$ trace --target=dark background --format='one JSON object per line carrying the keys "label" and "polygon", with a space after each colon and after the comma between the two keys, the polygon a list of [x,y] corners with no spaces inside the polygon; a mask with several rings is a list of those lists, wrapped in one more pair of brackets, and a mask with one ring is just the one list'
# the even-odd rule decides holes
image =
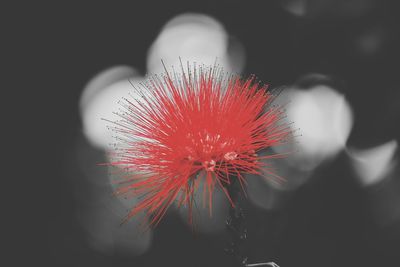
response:
{"label": "dark background", "polygon": [[[199,1],[191,2],[161,1],[92,3],[86,2],[51,2],[19,3],[3,10],[10,19],[5,24],[7,31],[3,43],[9,46],[2,51],[12,59],[6,67],[17,75],[11,76],[11,86],[4,87],[4,92],[12,92],[3,99],[5,111],[4,131],[18,141],[3,140],[12,149],[6,156],[10,161],[3,176],[13,185],[3,187],[6,207],[11,213],[3,219],[11,225],[6,228],[8,255],[15,266],[35,265],[42,266],[228,266],[223,252],[214,246],[212,238],[195,236],[173,216],[168,216],[155,232],[152,248],[145,254],[137,258],[116,255],[104,255],[94,251],[85,243],[82,230],[76,220],[76,205],[71,175],[79,180],[79,171],[73,163],[77,141],[83,139],[78,110],[78,102],[81,91],[90,77],[107,67],[119,64],[132,65],[144,74],[147,50],[164,24],[175,15],[185,12],[199,12],[213,16],[225,26],[228,32],[242,42],[246,50],[245,74],[255,73],[263,81],[275,86],[291,84],[304,74],[315,72],[331,75],[340,81],[341,87],[336,89],[345,94],[352,106],[355,116],[355,124],[348,143],[360,147],[376,145],[399,136],[400,105],[399,82],[399,11],[394,0],[372,1],[372,8],[361,14],[347,15],[328,0],[311,11],[306,17],[298,18],[285,11],[277,1]],[[369,217],[368,194],[347,178],[351,172],[341,154],[328,168],[322,168],[317,174],[321,179],[315,180],[300,189],[285,209],[274,213],[263,213],[248,203],[249,223],[263,237],[249,241],[251,256],[255,261],[274,260],[281,266],[400,266],[400,240],[398,230],[378,227]],[[380,46],[374,53],[365,53],[357,47],[355,39],[377,27],[382,29]],[[92,150],[95,160],[102,153]],[[350,1],[362,6],[364,1]],[[83,140],[80,144],[91,149]]]}

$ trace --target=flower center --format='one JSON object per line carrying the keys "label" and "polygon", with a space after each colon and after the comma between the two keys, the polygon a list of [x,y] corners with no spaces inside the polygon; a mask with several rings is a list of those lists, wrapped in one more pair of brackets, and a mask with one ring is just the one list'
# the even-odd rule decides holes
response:
{"label": "flower center", "polygon": [[207,171],[214,171],[216,164],[215,160],[211,160],[209,161],[204,161],[202,164],[202,165],[205,169]]}

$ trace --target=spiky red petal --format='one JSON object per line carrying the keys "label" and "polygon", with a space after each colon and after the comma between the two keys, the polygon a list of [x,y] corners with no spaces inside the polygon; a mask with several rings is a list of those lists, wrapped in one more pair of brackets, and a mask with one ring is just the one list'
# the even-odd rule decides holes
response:
{"label": "spiky red petal", "polygon": [[279,122],[282,116],[281,108],[270,106],[273,96],[267,91],[267,87],[255,82],[254,76],[244,80],[237,76],[224,74],[218,67],[206,68],[189,67],[186,72],[171,74],[167,72],[162,76],[154,76],[135,90],[135,96],[121,101],[122,110],[118,113],[121,119],[113,123],[119,141],[110,165],[121,166],[135,174],[120,188],[119,193],[134,193],[142,196],[142,201],[129,212],[128,218],[142,211],[152,216],[150,224],[157,224],[174,201],[178,201],[178,205],[187,205],[191,212],[194,194],[198,189],[199,181],[204,180],[204,202],[207,199],[211,212],[212,202],[212,193],[216,185],[220,186],[233,206],[233,204],[225,187],[233,179],[238,179],[242,186],[245,182],[243,173],[261,174],[263,165],[257,152],[275,145],[281,144],[288,133],[287,127]]}

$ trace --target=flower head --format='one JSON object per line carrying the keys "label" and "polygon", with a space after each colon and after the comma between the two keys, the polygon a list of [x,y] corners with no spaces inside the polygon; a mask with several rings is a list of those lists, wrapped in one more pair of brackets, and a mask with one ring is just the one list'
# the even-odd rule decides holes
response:
{"label": "flower head", "polygon": [[135,96],[124,99],[120,102],[122,109],[116,114],[121,118],[110,127],[116,132],[118,140],[115,151],[113,151],[111,165],[123,167],[131,173],[121,186],[118,193],[133,193],[142,196],[141,201],[128,214],[127,219],[142,211],[151,216],[150,224],[157,224],[174,201],[179,205],[187,205],[192,211],[193,197],[198,189],[200,181],[204,181],[204,202],[208,202],[211,213],[213,189],[219,185],[226,194],[229,201],[233,204],[226,187],[236,178],[242,186],[246,183],[243,174],[262,174],[261,169],[266,166],[261,159],[274,157],[277,155],[259,156],[258,151],[280,144],[288,134],[288,128],[279,122],[282,117],[282,109],[272,105],[273,95],[267,91],[267,87],[256,82],[253,76],[244,80],[237,76],[227,74],[217,67],[188,67],[186,71],[170,73],[166,70],[162,76],[154,75],[138,87],[134,87]]}

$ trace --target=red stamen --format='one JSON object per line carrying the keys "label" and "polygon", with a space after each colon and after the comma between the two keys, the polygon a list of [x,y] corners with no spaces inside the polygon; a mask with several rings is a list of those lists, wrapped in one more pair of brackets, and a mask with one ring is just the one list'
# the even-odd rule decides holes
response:
{"label": "red stamen", "polygon": [[204,182],[204,201],[208,201],[211,214],[212,196],[215,185],[220,186],[227,195],[229,201],[233,204],[225,187],[234,179],[239,179],[241,185],[245,184],[243,173],[260,174],[263,166],[256,152],[283,143],[289,133],[288,128],[280,124],[282,112],[279,108],[270,106],[273,96],[267,91],[267,87],[255,82],[254,76],[245,81],[235,76],[227,76],[220,68],[198,69],[194,68],[181,75],[175,73],[172,77],[167,71],[163,77],[154,76],[139,88],[134,88],[137,98],[123,100],[119,121],[113,122],[118,136],[117,148],[112,154],[111,166],[121,166],[137,175],[132,177],[128,176],[118,192],[126,194],[133,192],[143,196],[142,201],[128,213],[128,218],[143,210],[152,216],[151,224],[156,224],[160,221],[170,205],[177,199],[178,205],[187,205],[192,211],[193,195],[197,191],[200,180]]}

